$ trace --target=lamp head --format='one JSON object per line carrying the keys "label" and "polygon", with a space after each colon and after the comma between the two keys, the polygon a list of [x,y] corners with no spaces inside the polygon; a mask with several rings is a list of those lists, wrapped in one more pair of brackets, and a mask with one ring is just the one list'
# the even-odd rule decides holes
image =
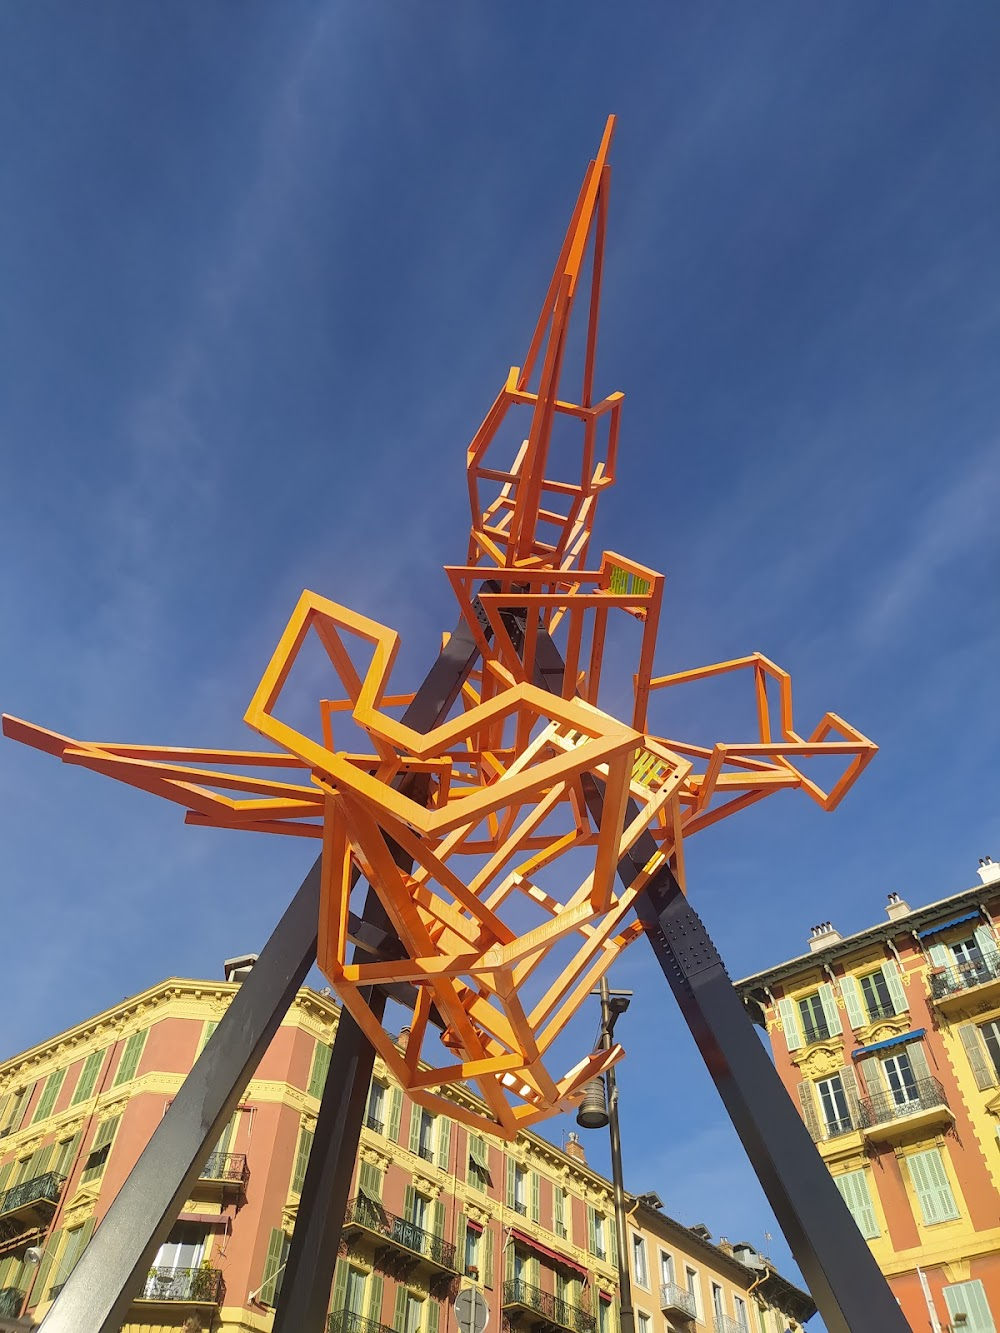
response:
{"label": "lamp head", "polygon": [[43,1252],[41,1248],[36,1246],[32,1246],[27,1249],[24,1256],[25,1262],[33,1266],[39,1266],[43,1256]]}

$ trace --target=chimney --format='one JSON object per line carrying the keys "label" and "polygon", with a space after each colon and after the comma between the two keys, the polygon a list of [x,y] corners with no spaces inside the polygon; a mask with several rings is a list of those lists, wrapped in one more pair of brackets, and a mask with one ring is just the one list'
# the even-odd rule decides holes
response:
{"label": "chimney", "polygon": [[249,954],[224,960],[224,977],[227,982],[243,982],[249,974],[252,967],[258,959],[258,954]]}
{"label": "chimney", "polygon": [[911,910],[906,901],[902,899],[898,893],[892,892],[888,894],[886,909],[887,916],[891,920],[895,920],[900,918],[909,914]]}
{"label": "chimney", "polygon": [[994,862],[991,856],[987,856],[980,859],[977,873],[984,885],[1000,883],[1000,863]]}
{"label": "chimney", "polygon": [[404,1025],[400,1030],[396,1043],[397,1047],[401,1050],[405,1051],[407,1046],[411,1030],[410,1025]]}
{"label": "chimney", "polygon": [[724,1253],[730,1256],[733,1256],[733,1247],[726,1236],[720,1236],[718,1242],[718,1248]]}
{"label": "chimney", "polygon": [[586,1166],[587,1162],[585,1151],[580,1141],[578,1134],[574,1132],[570,1132],[567,1136],[565,1147],[565,1151],[568,1156]]}
{"label": "chimney", "polygon": [[812,926],[808,943],[810,951],[815,952],[823,949],[834,943],[841,941],[841,934],[833,927],[832,922],[828,921]]}

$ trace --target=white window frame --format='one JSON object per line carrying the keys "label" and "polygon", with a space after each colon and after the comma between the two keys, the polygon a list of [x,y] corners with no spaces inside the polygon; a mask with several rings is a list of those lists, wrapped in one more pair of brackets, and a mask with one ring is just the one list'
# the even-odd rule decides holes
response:
{"label": "white window frame", "polygon": [[636,1284],[645,1291],[650,1291],[649,1278],[648,1251],[645,1239],[639,1232],[632,1232],[632,1258],[633,1276]]}

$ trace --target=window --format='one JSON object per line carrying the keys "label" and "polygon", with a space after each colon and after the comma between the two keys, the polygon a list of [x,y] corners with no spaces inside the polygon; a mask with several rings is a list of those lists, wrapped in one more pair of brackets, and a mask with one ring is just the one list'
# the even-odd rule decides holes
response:
{"label": "window", "polygon": [[845,1201],[857,1226],[866,1239],[875,1239],[880,1233],[869,1187],[867,1172],[863,1169],[840,1174],[834,1178],[834,1182]]}
{"label": "window", "polygon": [[112,1082],[112,1086],[119,1086],[135,1077],[148,1034],[146,1029],[133,1034],[126,1040],[116,1073]]}
{"label": "window", "polygon": [[471,1226],[467,1226],[465,1240],[464,1267],[467,1275],[471,1269],[478,1275],[480,1265],[479,1258],[482,1233]]}
{"label": "window", "polygon": [[426,1110],[415,1105],[411,1109],[411,1113],[409,1137],[409,1150],[427,1161],[431,1162],[435,1161],[434,1144],[434,1138],[435,1118]]}
{"label": "window", "polygon": [[167,1300],[190,1299],[195,1273],[204,1258],[208,1235],[207,1228],[198,1223],[178,1222],[161,1246],[153,1265],[150,1269],[142,1295],[148,1299]]}
{"label": "window", "polygon": [[492,1182],[489,1170],[487,1146],[483,1137],[476,1135],[469,1135],[468,1183],[480,1190],[485,1191]]}
{"label": "window", "polygon": [[[964,1333],[996,1333],[996,1328],[982,1282],[978,1280],[971,1280],[943,1287],[943,1293],[948,1310],[950,1323],[953,1328],[961,1328]],[[964,1322],[959,1322],[959,1315],[965,1315]]]}
{"label": "window", "polygon": [[290,1240],[283,1230],[275,1228],[271,1232],[258,1297],[261,1303],[273,1307],[276,1303],[281,1287],[290,1246]]}
{"label": "window", "polygon": [[898,1054],[882,1059],[881,1063],[884,1079],[893,1102],[899,1107],[919,1100],[919,1093],[916,1080],[908,1053],[904,1050]]}
{"label": "window", "polygon": [[554,1233],[563,1239],[568,1237],[567,1217],[568,1213],[568,1197],[565,1188],[557,1184],[553,1188]]}
{"label": "window", "polygon": [[118,1115],[99,1122],[81,1177],[81,1183],[86,1183],[99,1178],[103,1174],[120,1118]]}
{"label": "window", "polygon": [[692,1297],[695,1303],[696,1313],[700,1315],[701,1304],[700,1300],[698,1272],[690,1267],[686,1267],[685,1272],[685,1283],[687,1291]]}
{"label": "window", "polygon": [[975,966],[983,962],[983,953],[976,937],[973,935],[961,940],[951,942],[949,946],[956,966],[962,967],[970,965]]}
{"label": "window", "polygon": [[817,991],[803,998],[798,1001],[799,1015],[803,1034],[807,1044],[829,1038],[831,1034],[826,1018],[820,993]]}
{"label": "window", "polygon": [[885,975],[881,969],[860,978],[860,985],[868,1018],[871,1022],[882,1017],[891,1016],[896,1013]]}
{"label": "window", "polygon": [[661,1284],[673,1284],[675,1280],[674,1260],[672,1256],[667,1252],[660,1250],[660,1280]]}
{"label": "window", "polygon": [[368,1128],[379,1134],[383,1134],[385,1130],[385,1114],[386,1086],[376,1080],[371,1083],[366,1113],[366,1124]]}
{"label": "window", "polygon": [[523,1215],[527,1215],[527,1171],[519,1164],[508,1158],[507,1169],[507,1207]]}
{"label": "window", "polygon": [[597,1212],[592,1206],[588,1205],[589,1234],[590,1252],[596,1257],[602,1260],[607,1260],[606,1230],[607,1220],[605,1216]]}
{"label": "window", "polygon": [[364,1271],[349,1265],[346,1280],[344,1300],[344,1308],[351,1313],[358,1316],[363,1316],[366,1275]]}
{"label": "window", "polygon": [[83,1065],[77,1084],[70,1101],[70,1105],[77,1105],[87,1100],[93,1094],[106,1053],[106,1048],[93,1052],[87,1057]]}
{"label": "window", "polygon": [[649,1280],[646,1241],[639,1235],[633,1232],[632,1241],[633,1273],[635,1282],[644,1289],[649,1289]]}
{"label": "window", "polygon": [[959,1218],[960,1213],[955,1201],[940,1150],[936,1148],[908,1155],[906,1160],[912,1182],[919,1202],[924,1224],[929,1225]]}
{"label": "window", "polygon": [[7,1107],[1,1130],[4,1135],[15,1132],[21,1127],[25,1112],[34,1089],[34,1083],[12,1094],[10,1102]]}
{"label": "window", "polygon": [[67,1176],[72,1166],[79,1139],[79,1135],[58,1141],[56,1157],[52,1169],[58,1175]]}
{"label": "window", "polygon": [[713,1313],[717,1321],[721,1321],[725,1313],[724,1309],[723,1290],[719,1284],[712,1282],[711,1287],[712,1293]]}
{"label": "window", "polygon": [[407,1220],[411,1222],[421,1230],[427,1230],[427,1224],[430,1205],[429,1198],[413,1190]]}
{"label": "window", "polygon": [[411,1292],[406,1292],[402,1323],[399,1333],[419,1333],[423,1323],[425,1304],[424,1298],[416,1296]]}
{"label": "window", "polygon": [[734,1307],[737,1325],[739,1329],[749,1333],[749,1326],[746,1302],[738,1296],[734,1296]]}
{"label": "window", "polygon": [[52,1112],[66,1075],[66,1068],[51,1072],[47,1078],[41,1095],[37,1103],[32,1119],[32,1123],[46,1119]]}
{"label": "window", "polygon": [[841,1075],[837,1074],[825,1080],[820,1081],[816,1086],[825,1125],[826,1137],[832,1137],[849,1131],[854,1128]]}
{"label": "window", "polygon": [[1000,1021],[994,1020],[980,1025],[979,1032],[993,1065],[995,1074],[1000,1078]]}
{"label": "window", "polygon": [[651,1333],[651,1320],[649,1315],[643,1312],[637,1312],[637,1333]]}

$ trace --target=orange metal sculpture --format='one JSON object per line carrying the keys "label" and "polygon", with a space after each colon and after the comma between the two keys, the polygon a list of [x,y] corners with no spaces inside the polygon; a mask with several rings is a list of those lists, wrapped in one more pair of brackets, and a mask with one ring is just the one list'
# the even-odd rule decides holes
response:
{"label": "orange metal sculpture", "polygon": [[[321,838],[323,874],[318,962],[342,1001],[414,1100],[505,1136],[577,1102],[584,1083],[622,1056],[621,1047],[595,1052],[559,1080],[547,1070],[544,1056],[596,982],[641,930],[628,911],[665,858],[684,887],[683,839],[780,788],[799,787],[826,809],[835,807],[877,748],[830,712],[807,739],[794,730],[790,677],[761,654],[654,679],[652,671],[664,576],[611,551],[585,568],[598,496],[613,482],[622,394],[592,402],[613,117],[582,187],[523,367],[514,367],[469,447],[467,459],[472,519],[467,563],[445,570],[483,658],[449,720],[423,735],[392,716],[412,696],[389,691],[399,639],[393,630],[312,592],[303,592],[249,706],[245,720],[277,749],[245,752],[79,742],[7,716],[4,734],[182,804],[191,823]],[[656,735],[647,715],[661,689],[741,670],[752,673],[757,726],[754,740],[704,747]],[[338,683],[335,697],[319,701],[318,736],[311,737],[280,720],[277,709],[289,672],[309,635],[318,637]],[[403,961],[348,962],[348,914],[354,869],[375,888],[406,951]],[[617,721],[601,687],[607,634],[623,614],[640,625],[629,722]],[[365,1003],[364,987],[388,980],[413,982],[417,998],[410,1034],[400,1049]],[[560,398],[570,321],[590,254],[589,306],[579,403]],[[627,891],[616,887],[617,863],[647,829],[659,849]],[[446,1102],[434,1089],[457,1078],[477,1083],[490,1114],[484,1118]],[[805,774],[803,760],[840,755],[844,772],[828,792]],[[562,654],[561,693],[545,688],[538,646],[551,640]],[[431,1009],[443,1019],[446,1063],[427,1063]],[[505,453],[500,437],[516,408],[525,408],[526,439]],[[335,734],[342,719],[367,739],[360,753],[338,748]],[[583,798],[587,780],[603,788],[603,814],[596,825]],[[401,849],[413,868],[404,872],[393,855]]]}

